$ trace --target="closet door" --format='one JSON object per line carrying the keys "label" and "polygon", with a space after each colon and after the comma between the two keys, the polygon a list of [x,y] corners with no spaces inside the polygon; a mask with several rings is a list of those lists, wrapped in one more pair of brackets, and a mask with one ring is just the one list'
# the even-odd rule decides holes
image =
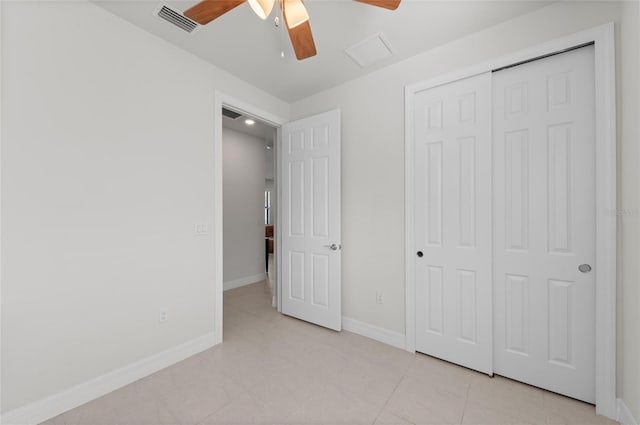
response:
{"label": "closet door", "polygon": [[486,373],[492,374],[492,350],[491,206],[491,74],[487,73],[419,92],[414,97],[414,129],[415,211],[414,215],[415,247],[413,254],[415,261],[416,297],[416,350]]}
{"label": "closet door", "polygon": [[494,178],[494,239],[495,373],[592,403],[595,399],[595,276],[591,269],[595,259],[594,49],[590,46],[500,71],[493,74]]}

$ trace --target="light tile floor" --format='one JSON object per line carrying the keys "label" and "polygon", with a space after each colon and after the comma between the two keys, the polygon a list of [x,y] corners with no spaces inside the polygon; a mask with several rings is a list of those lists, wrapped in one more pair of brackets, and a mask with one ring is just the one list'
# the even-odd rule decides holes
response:
{"label": "light tile floor", "polygon": [[224,343],[46,422],[47,425],[176,425],[199,424],[524,424],[616,424],[596,415],[593,406],[500,377],[493,378],[420,354],[412,354],[345,331],[338,333],[278,314],[272,307],[268,287],[264,282],[225,292],[224,301]]}

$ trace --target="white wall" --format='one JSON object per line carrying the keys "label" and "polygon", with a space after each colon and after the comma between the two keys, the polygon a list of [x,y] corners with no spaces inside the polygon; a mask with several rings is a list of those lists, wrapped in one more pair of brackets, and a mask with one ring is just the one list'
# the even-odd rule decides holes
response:
{"label": "white wall", "polygon": [[264,210],[265,168],[265,140],[225,128],[223,128],[223,156],[224,160],[223,173],[223,224],[224,266],[223,270],[225,286],[234,281],[251,283],[251,277],[265,274]]}
{"label": "white wall", "polygon": [[[213,183],[214,92],[218,90],[286,118],[290,106],[89,3],[79,1],[1,2],[2,70],[2,181],[2,246],[1,411],[5,413],[197,338],[209,338],[214,330],[214,235],[194,236],[195,223],[213,224]],[[169,321],[159,324],[159,311],[167,309]]]}
{"label": "white wall", "polygon": [[[639,207],[638,184],[639,179],[637,80],[638,40],[637,36],[638,20],[637,5],[614,2],[565,2],[552,5],[432,50],[292,104],[292,120],[335,108],[342,110],[343,312],[345,316],[397,332],[404,333],[404,180],[404,86],[463,68],[607,22],[616,22],[619,37],[618,56],[626,65],[633,61],[636,65],[619,74],[618,96],[621,106],[619,150],[630,154],[619,161],[620,189],[619,207],[634,211]],[[619,375],[623,396],[636,418],[640,418],[640,393],[638,325],[640,321],[638,290],[640,271],[638,264],[639,240],[639,218],[637,214],[620,218],[623,227],[620,233],[621,260],[619,285],[624,293],[632,295],[625,303],[620,329],[625,341],[618,345],[624,359]],[[376,291],[384,294],[385,304],[376,304]]]}

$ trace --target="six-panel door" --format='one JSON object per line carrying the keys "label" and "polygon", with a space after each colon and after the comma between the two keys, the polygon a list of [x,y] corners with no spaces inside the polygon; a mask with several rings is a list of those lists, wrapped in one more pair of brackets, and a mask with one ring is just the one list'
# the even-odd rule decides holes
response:
{"label": "six-panel door", "polygon": [[415,257],[416,297],[416,350],[490,374],[492,373],[491,342],[492,293],[491,270],[491,75],[488,73],[417,93],[414,99],[415,175],[415,252],[406,254]]}
{"label": "six-panel door", "polygon": [[595,286],[594,273],[579,271],[580,265],[593,265],[595,258],[595,227],[594,48],[590,46],[494,73],[493,89],[494,107],[494,214],[495,372],[522,381],[592,403],[595,399]]}
{"label": "six-panel door", "polygon": [[282,130],[282,144],[280,150],[281,165],[282,251],[282,313],[336,330],[341,330],[341,272],[340,183],[340,112],[335,110],[286,124]]}

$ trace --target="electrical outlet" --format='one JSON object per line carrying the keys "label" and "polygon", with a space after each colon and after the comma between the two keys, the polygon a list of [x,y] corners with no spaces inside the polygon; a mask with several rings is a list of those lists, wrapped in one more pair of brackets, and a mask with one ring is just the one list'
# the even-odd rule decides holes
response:
{"label": "electrical outlet", "polygon": [[159,322],[166,322],[168,319],[168,312],[166,311],[161,311],[159,317]]}
{"label": "electrical outlet", "polygon": [[376,292],[376,303],[379,304],[384,304],[384,297],[382,293],[380,292]]}

